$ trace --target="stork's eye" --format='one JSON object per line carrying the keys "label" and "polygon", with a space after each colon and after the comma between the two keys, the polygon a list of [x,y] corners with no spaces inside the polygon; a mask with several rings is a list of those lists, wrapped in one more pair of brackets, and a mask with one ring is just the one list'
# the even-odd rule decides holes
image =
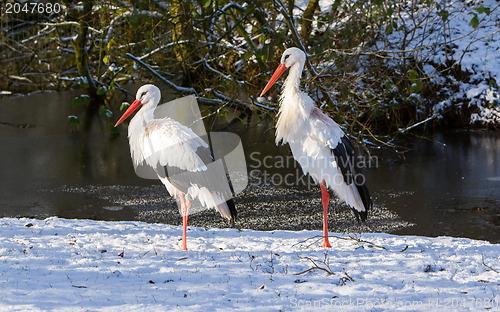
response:
{"label": "stork's eye", "polygon": [[291,55],[289,54],[288,54],[284,56],[284,60],[285,60]]}
{"label": "stork's eye", "polygon": [[140,97],[141,99],[145,96],[143,95],[146,95],[147,91],[144,92],[143,91]]}

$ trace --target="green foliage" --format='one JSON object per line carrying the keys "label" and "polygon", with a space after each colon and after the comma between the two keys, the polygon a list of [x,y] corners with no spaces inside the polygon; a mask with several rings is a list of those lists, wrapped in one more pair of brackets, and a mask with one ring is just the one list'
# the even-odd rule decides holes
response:
{"label": "green foliage", "polygon": [[473,9],[479,14],[483,14],[483,13],[487,15],[490,15],[491,11],[491,9],[490,8],[486,8],[483,6],[481,6]]}
{"label": "green foliage", "polygon": [[74,125],[78,127],[80,125],[80,121],[79,117],[78,117],[74,115],[71,115],[67,117],[67,120],[70,125]]}
{"label": "green foliage", "polygon": [[130,106],[130,104],[128,103],[122,103],[120,107],[120,111],[126,111]]}
{"label": "green foliage", "polygon": [[106,87],[102,87],[98,89],[96,93],[98,94],[96,95],[105,95],[107,91],[108,91]]}
{"label": "green foliage", "polygon": [[87,95],[82,95],[75,97],[72,101],[72,106],[75,107],[82,105],[87,106],[88,106],[91,100],[89,96]]}
{"label": "green foliage", "polygon": [[419,77],[418,72],[414,69],[412,69],[408,71],[408,78],[411,84],[410,90],[412,93],[415,92],[421,91],[423,86],[422,80]]}
{"label": "green foliage", "polygon": [[[334,0],[328,11],[315,9],[306,21],[301,13],[293,17],[286,23],[280,4],[288,14],[294,9],[287,6],[295,1],[258,0],[252,1],[207,0],[125,1],[108,0],[94,5],[92,13],[84,17],[88,30],[85,50],[88,55],[88,68],[90,76],[95,80],[95,95],[104,98],[96,112],[103,122],[112,124],[113,111],[126,110],[128,106],[119,101],[121,86],[136,78],[147,81],[153,79],[151,73],[129,59],[127,53],[137,57],[168,79],[181,86],[194,88],[201,97],[214,98],[214,90],[230,98],[240,98],[243,90],[252,100],[261,91],[285,48],[305,44],[311,64],[321,75],[316,77],[307,69],[306,89],[317,102],[325,101],[325,92],[333,96],[336,105],[327,106],[338,121],[352,126],[352,131],[370,131],[374,128],[394,130],[417,119],[415,105],[429,105],[438,99],[436,88],[422,70],[423,52],[413,48],[418,41],[417,30],[425,26],[427,33],[442,37],[443,42],[437,42],[435,53],[446,51],[447,65],[436,65],[436,70],[451,75],[456,73],[451,67],[457,60],[447,36],[446,29],[454,13],[447,2],[432,0],[417,1],[363,0]],[[44,88],[65,88],[77,85],[89,91],[91,85],[86,76],[76,73],[74,57],[72,42],[63,38],[75,38],[79,33],[78,27],[69,22],[79,22],[81,8],[75,8],[51,17],[52,22],[61,24],[45,34],[42,30],[46,26],[25,22],[26,31],[20,31],[15,37],[6,39],[4,32],[0,32],[0,60],[18,57],[18,52],[5,47],[14,46],[6,40],[24,41],[16,49],[28,46],[27,55],[37,55],[37,61],[22,65],[2,66],[0,73],[7,77],[25,72],[46,73],[48,63],[55,76],[35,83]],[[491,9],[481,6],[470,8],[470,25],[475,29],[481,27],[484,17],[491,15]],[[308,34],[296,39],[289,25],[302,29],[307,21],[317,26]],[[89,107],[90,97],[80,96],[71,101],[74,107]],[[3,24],[17,30],[22,21],[10,21]],[[421,96],[421,104],[408,99],[414,93]],[[5,90],[13,85],[0,79],[0,87]],[[403,38],[398,43],[390,42],[391,37]],[[278,92],[274,92],[275,99],[269,106],[276,105]],[[221,116],[225,113],[225,108],[221,108]]]}
{"label": "green foliage", "polygon": [[479,18],[478,14],[486,14],[487,16],[490,15],[491,9],[487,8],[483,6],[479,6],[481,7],[474,8],[474,12],[475,11],[478,13],[472,12],[471,12],[468,14],[473,16],[471,20],[470,19],[470,24],[475,30],[479,25]]}
{"label": "green foliage", "polygon": [[472,12],[468,14],[473,15],[472,19],[470,20],[470,24],[475,30],[478,27],[479,23],[479,19],[477,14]]}
{"label": "green foliage", "polygon": [[99,115],[102,117],[107,118],[111,118],[113,116],[113,112],[108,109],[104,106],[101,106],[99,110]]}

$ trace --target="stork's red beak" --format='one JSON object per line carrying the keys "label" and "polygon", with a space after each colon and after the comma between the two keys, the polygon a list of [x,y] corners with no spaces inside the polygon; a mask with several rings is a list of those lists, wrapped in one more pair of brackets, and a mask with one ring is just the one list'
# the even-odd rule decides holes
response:
{"label": "stork's red beak", "polygon": [[279,78],[285,71],[287,68],[285,64],[280,64],[273,74],[269,81],[260,95],[262,97],[271,87]]}
{"label": "stork's red beak", "polygon": [[134,101],[117,122],[115,125],[116,128],[121,122],[122,122],[130,115],[139,107],[142,105],[141,101],[137,100],[134,100]]}

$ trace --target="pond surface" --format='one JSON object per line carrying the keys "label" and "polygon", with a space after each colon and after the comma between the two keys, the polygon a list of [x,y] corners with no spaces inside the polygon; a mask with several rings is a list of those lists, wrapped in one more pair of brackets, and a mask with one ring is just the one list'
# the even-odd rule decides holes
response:
{"label": "pond surface", "polygon": [[[114,137],[109,135],[105,122],[97,120],[90,131],[85,133],[68,125],[66,116],[76,114],[70,102],[79,92],[60,92],[0,98],[0,217],[24,216],[35,217],[57,216],[67,218],[87,218],[103,220],[138,220],[179,224],[180,220],[175,205],[159,182],[140,178],[136,176],[131,162],[125,126],[121,128],[121,135]],[[395,226],[379,226],[378,230],[401,234],[413,234],[431,236],[449,235],[488,240],[496,243],[500,242],[500,133],[488,131],[454,131],[412,141],[414,149],[403,157],[390,150],[370,150],[377,162],[366,170],[366,179],[377,208],[387,214],[394,214],[399,223]],[[272,122],[259,122],[249,126],[237,124],[224,130],[234,131],[241,136],[246,156],[247,165],[252,172],[249,190],[238,196],[242,226],[259,229],[281,228],[286,229],[321,228],[320,188],[297,185],[288,188],[281,179],[286,173],[301,178],[300,170],[293,162],[282,166],[277,163],[277,155],[288,158],[289,147],[275,147]],[[259,209],[273,215],[268,220],[256,218],[246,210]],[[331,222],[344,222],[336,207],[330,217]],[[347,210],[348,223],[355,220]],[[377,209],[373,215],[373,224],[377,223]],[[264,160],[272,166],[263,168]],[[217,221],[212,226],[224,225]],[[287,222],[291,226],[279,226]]]}

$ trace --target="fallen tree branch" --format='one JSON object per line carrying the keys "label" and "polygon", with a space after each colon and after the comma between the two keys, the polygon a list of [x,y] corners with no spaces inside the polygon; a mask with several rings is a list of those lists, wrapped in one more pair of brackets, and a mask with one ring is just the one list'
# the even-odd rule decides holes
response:
{"label": "fallen tree branch", "polygon": [[482,253],[482,264],[487,268],[491,270],[496,273],[500,273],[499,271],[494,269],[490,266],[485,263],[484,260],[484,256]]}
{"label": "fallen tree branch", "polygon": [[[357,244],[364,243],[380,249],[387,250],[385,247],[377,245],[368,241],[363,240],[357,237],[354,233],[352,237],[349,233],[348,238],[344,237],[334,236],[330,235],[327,237],[331,238],[335,238],[345,240],[351,240],[356,242]],[[307,242],[309,240],[311,240],[316,239],[311,244],[304,246],[307,248],[317,243],[324,238],[323,237],[318,235],[307,239],[298,243],[293,245],[293,246]]]}
{"label": "fallen tree branch", "polygon": [[[356,241],[357,244],[364,243],[372,246],[378,248],[385,250],[387,250],[385,247],[377,245],[371,242],[363,240],[359,238],[358,238],[356,234],[350,234],[348,235],[350,239]],[[336,237],[340,239],[344,239],[349,240],[346,238]],[[334,235],[333,237],[335,237]]]}
{"label": "fallen tree branch", "polygon": [[[312,263],[312,267],[304,271],[297,273],[292,274],[294,275],[300,275],[304,274],[313,270],[318,270],[326,272],[329,275],[335,275],[335,274],[330,267],[328,262],[327,253],[325,253],[325,260],[321,261],[320,260],[316,261],[313,259],[309,257],[303,257],[299,256],[297,257],[301,260],[308,260]],[[317,262],[318,262],[324,266],[325,267],[319,266]]]}

